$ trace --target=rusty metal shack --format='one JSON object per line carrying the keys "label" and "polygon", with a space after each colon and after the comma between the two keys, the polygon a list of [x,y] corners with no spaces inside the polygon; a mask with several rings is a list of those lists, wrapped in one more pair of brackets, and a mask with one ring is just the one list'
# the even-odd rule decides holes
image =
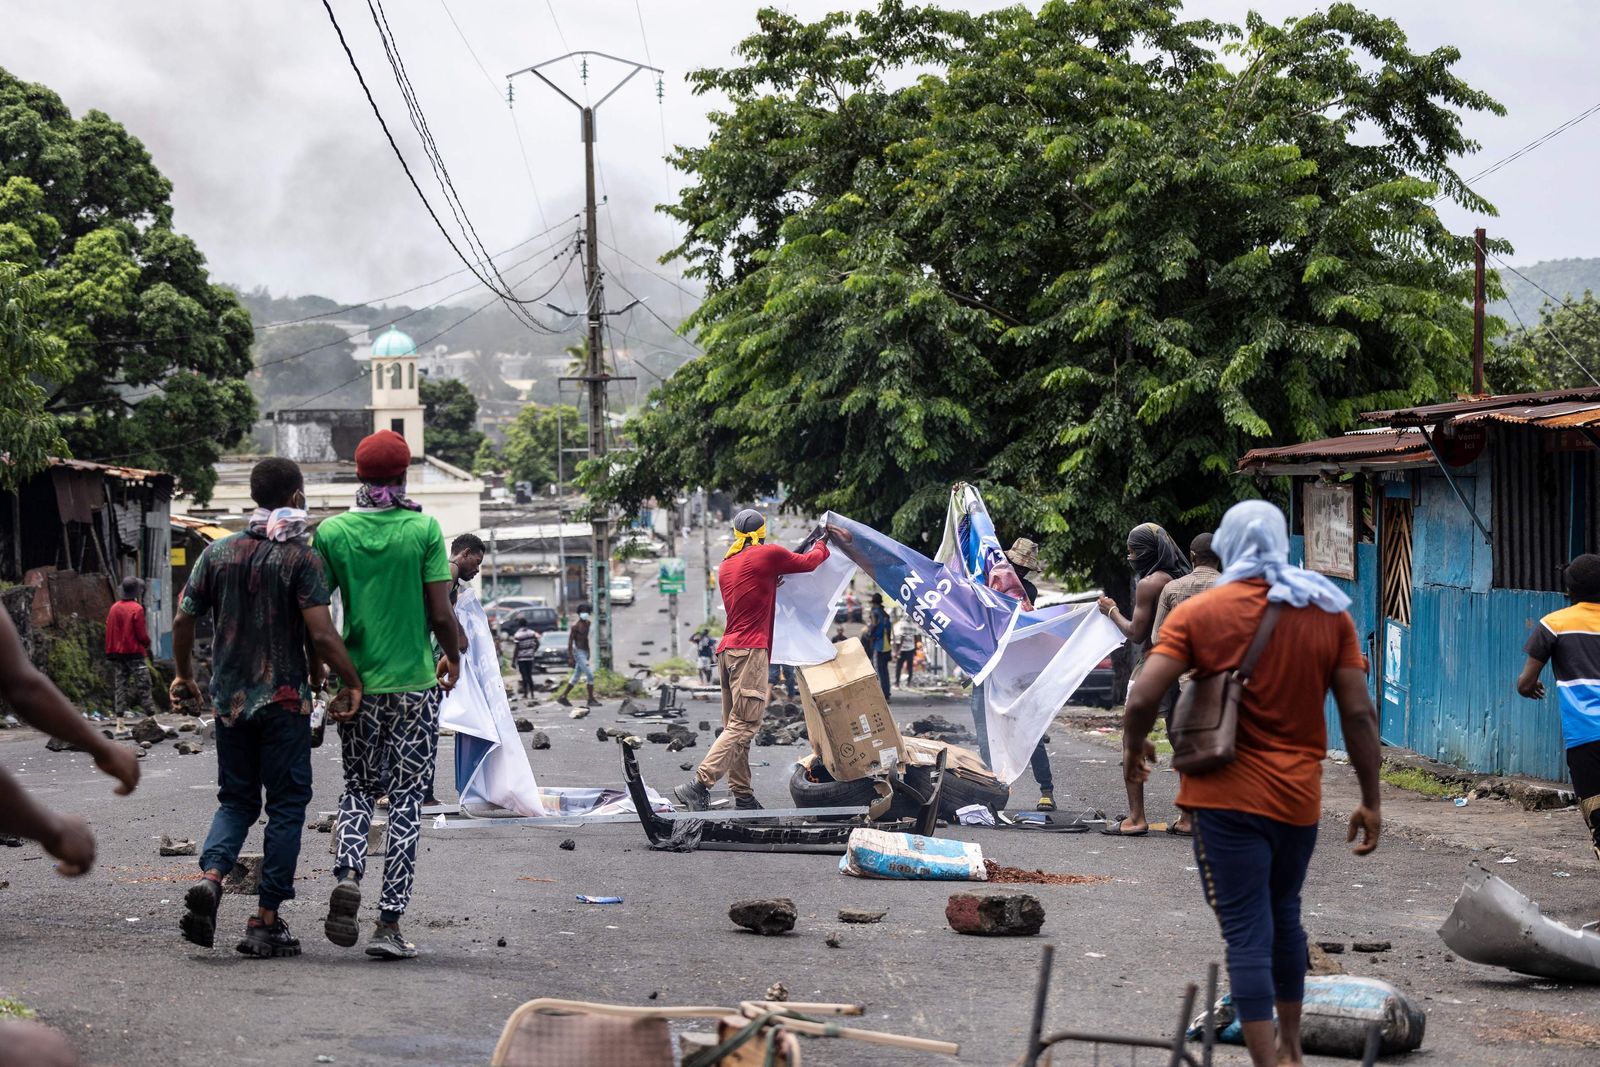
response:
{"label": "rusty metal shack", "polygon": [[16,492],[0,492],[0,579],[34,587],[31,615],[34,626],[48,626],[75,616],[99,623],[104,619],[124,577],[137,576],[145,581],[144,604],[155,656],[170,656],[172,611],[170,573],[171,528],[169,522],[174,476],[161,472],[52,457],[47,469],[24,482]]}
{"label": "rusty metal shack", "polygon": [[[1252,450],[1239,461],[1240,472],[1291,479],[1291,546],[1305,565],[1328,575],[1351,595],[1353,617],[1371,664],[1370,682],[1386,742],[1474,771],[1522,774],[1563,781],[1567,775],[1554,685],[1542,702],[1524,699],[1513,690],[1528,632],[1543,615],[1564,606],[1561,566],[1574,555],[1600,550],[1600,388],[1472,398],[1420,407],[1364,413],[1378,428],[1290,446]],[[1329,704],[1330,746],[1343,747],[1336,715]]]}

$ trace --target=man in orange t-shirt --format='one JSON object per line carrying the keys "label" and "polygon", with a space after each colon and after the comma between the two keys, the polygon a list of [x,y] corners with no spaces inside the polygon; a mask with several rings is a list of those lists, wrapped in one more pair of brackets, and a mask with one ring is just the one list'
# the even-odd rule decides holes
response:
{"label": "man in orange t-shirt", "polygon": [[[1326,755],[1325,696],[1332,689],[1363,801],[1349,819],[1348,840],[1363,839],[1352,851],[1361,856],[1375,849],[1381,827],[1378,790],[1379,736],[1347,597],[1327,579],[1287,563],[1287,528],[1281,510],[1261,500],[1230,508],[1212,542],[1225,568],[1215,587],[1177,606],[1165,620],[1157,643],[1127,702],[1124,730],[1124,776],[1131,783],[1145,781],[1156,752],[1147,738],[1163,695],[1190,668],[1202,676],[1238,668],[1271,604],[1281,610],[1242,697],[1234,760],[1213,773],[1182,776],[1177,804],[1194,816],[1195,850],[1205,891],[1226,940],[1232,999],[1255,1067],[1302,1063],[1299,1028],[1308,947],[1300,919],[1300,895],[1321,815],[1321,764]],[[1274,1005],[1280,1026],[1274,1041]]]}

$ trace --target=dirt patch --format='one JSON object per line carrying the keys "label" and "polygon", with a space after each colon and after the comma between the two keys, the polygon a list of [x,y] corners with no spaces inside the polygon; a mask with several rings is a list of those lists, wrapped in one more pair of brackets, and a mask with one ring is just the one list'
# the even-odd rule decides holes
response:
{"label": "dirt patch", "polygon": [[1512,1011],[1500,1010],[1494,1024],[1477,1029],[1477,1036],[1484,1041],[1499,1043],[1534,1043],[1565,1047],[1600,1048],[1600,1024],[1579,1016],[1537,1011]]}
{"label": "dirt patch", "polygon": [[1111,879],[1103,876],[1092,876],[1024,869],[1000,865],[991,860],[984,860],[987,878],[990,883],[1013,884],[1088,885],[1107,883]]}

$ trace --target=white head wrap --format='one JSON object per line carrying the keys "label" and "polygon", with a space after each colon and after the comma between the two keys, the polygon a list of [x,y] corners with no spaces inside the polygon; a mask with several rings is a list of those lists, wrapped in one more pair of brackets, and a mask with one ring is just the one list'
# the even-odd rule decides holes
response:
{"label": "white head wrap", "polygon": [[1282,510],[1265,501],[1255,500],[1238,503],[1228,511],[1214,535],[1212,547],[1225,567],[1216,585],[1247,579],[1264,578],[1269,584],[1268,600],[1298,607],[1313,605],[1332,614],[1349,609],[1352,600],[1326,577],[1289,563],[1287,525]]}

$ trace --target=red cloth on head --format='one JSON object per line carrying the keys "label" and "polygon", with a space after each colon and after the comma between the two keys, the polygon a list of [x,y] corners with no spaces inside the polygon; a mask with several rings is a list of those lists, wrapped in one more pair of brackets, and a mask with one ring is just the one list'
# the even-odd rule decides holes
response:
{"label": "red cloth on head", "polygon": [[364,438],[358,445],[355,455],[357,477],[364,481],[385,480],[406,476],[411,460],[411,450],[404,437],[394,431],[385,429],[376,432]]}

